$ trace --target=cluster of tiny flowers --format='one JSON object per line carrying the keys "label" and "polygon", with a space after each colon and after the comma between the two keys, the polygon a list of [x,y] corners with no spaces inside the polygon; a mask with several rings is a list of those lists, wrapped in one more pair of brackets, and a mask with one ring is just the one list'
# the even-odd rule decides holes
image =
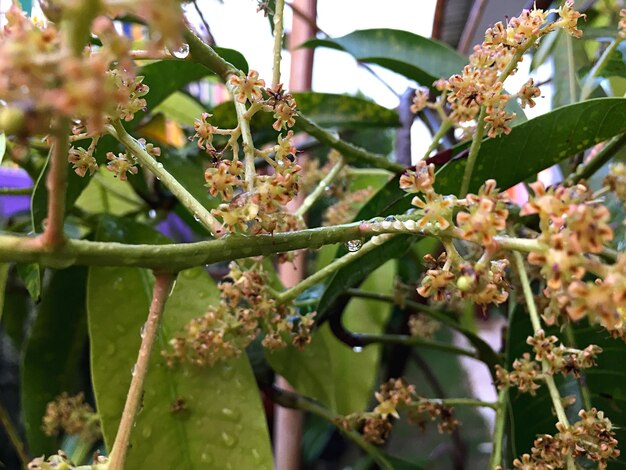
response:
{"label": "cluster of tiny flowers", "polygon": [[367,442],[381,446],[387,440],[393,427],[391,418],[400,418],[399,410],[406,411],[410,423],[416,424],[423,430],[428,421],[438,420],[438,429],[440,433],[451,432],[457,428],[460,423],[454,416],[452,409],[443,405],[437,401],[424,398],[416,394],[414,386],[408,384],[402,379],[391,379],[382,385],[374,395],[379,404],[370,412],[356,413],[341,417],[336,420],[338,426],[346,430],[357,430],[361,432]]}
{"label": "cluster of tiny flowers", "polygon": [[108,466],[108,458],[98,455],[94,458],[94,462],[90,465],[85,466],[83,465],[79,466],[75,465],[67,455],[62,451],[58,451],[57,455],[50,456],[47,460],[44,456],[36,458],[29,463],[27,467],[28,470],[68,470],[79,469],[84,470],[88,469],[93,470],[107,470]]}
{"label": "cluster of tiny flowers", "polygon": [[291,128],[295,123],[295,116],[297,112],[297,105],[295,99],[291,94],[284,90],[282,84],[277,84],[272,87],[265,87],[265,81],[259,78],[258,72],[254,70],[250,70],[246,76],[233,75],[229,78],[228,82],[232,89],[236,101],[243,104],[249,103],[264,111],[273,113],[274,119],[273,128],[277,131],[287,128]]}
{"label": "cluster of tiny flowers", "polygon": [[[508,372],[500,366],[496,366],[496,373],[498,381],[498,388],[504,389],[510,386],[516,387],[520,392],[535,395],[536,391],[540,385],[536,382],[542,379],[545,373],[554,374],[560,373],[565,376],[571,374],[578,379],[581,375],[581,370],[595,366],[597,356],[602,352],[601,348],[595,345],[590,345],[582,350],[566,347],[562,344],[556,345],[558,338],[554,336],[546,336],[544,330],[538,330],[534,336],[527,337],[527,343],[533,347],[534,360],[529,353],[524,353],[521,359],[516,359],[512,365],[512,371]],[[548,367],[548,372],[542,372],[542,360]]]}
{"label": "cluster of tiny flowers", "polygon": [[525,454],[520,458],[514,460],[513,467],[520,470],[551,470],[559,468],[565,468],[569,454],[574,459],[585,459],[595,464],[597,468],[603,470],[607,468],[609,460],[617,458],[621,453],[617,448],[617,442],[611,421],[604,416],[603,412],[593,408],[589,410],[581,410],[578,415],[580,419],[571,426],[566,426],[561,423],[556,424],[558,432],[553,436],[548,434],[540,436],[535,440],[530,454]]}
{"label": "cluster of tiny flowers", "polygon": [[86,441],[93,442],[99,438],[101,434],[99,420],[97,415],[89,404],[84,402],[84,395],[82,392],[74,396],[69,396],[65,391],[53,401],[47,404],[42,427],[45,434],[49,436],[57,436],[62,432],[66,434],[78,435]]}
{"label": "cluster of tiny flowers", "polygon": [[185,327],[184,331],[173,338],[170,342],[170,349],[161,352],[169,365],[186,362],[199,366],[211,366],[219,361],[238,356],[260,333],[265,333],[261,344],[271,350],[287,347],[288,342],[300,350],[310,342],[314,313],[301,315],[290,305],[277,302],[268,287],[268,275],[258,262],[253,269],[242,271],[234,261],[230,266],[229,280],[220,283],[220,302],[216,305],[211,305],[205,315],[191,320]]}
{"label": "cluster of tiny flowers", "polygon": [[[617,336],[624,336],[624,307],[626,300],[626,255],[620,254],[613,265],[604,265],[591,256],[601,253],[605,244],[613,239],[609,210],[596,199],[588,188],[580,184],[572,187],[557,186],[546,190],[542,183],[533,183],[534,194],[523,208],[521,214],[538,214],[541,232],[539,238],[544,249],[529,254],[528,262],[539,267],[546,286],[543,292],[549,301],[543,313],[544,320],[549,324],[555,323],[563,311],[570,319],[576,321],[586,316],[600,324]],[[586,281],[582,278],[588,272],[600,275],[595,281]]]}
{"label": "cluster of tiny flowers", "polygon": [[433,337],[436,332],[441,328],[441,324],[439,322],[421,314],[414,314],[409,317],[408,322],[409,331],[411,336],[424,338],[428,339]]}
{"label": "cluster of tiny flowers", "polygon": [[[6,14],[7,24],[0,32],[0,97],[10,109],[16,109],[22,113],[22,124],[18,134],[24,135],[49,133],[50,117],[64,117],[83,120],[91,132],[100,133],[108,118],[117,117],[121,109],[128,104],[129,97],[126,90],[121,90],[113,73],[108,71],[111,62],[119,59],[113,51],[105,45],[96,51],[88,47],[81,56],[73,56],[55,26],[51,24],[44,26],[33,23],[18,7],[12,6]],[[123,70],[116,73],[127,81],[135,81],[132,71]]]}
{"label": "cluster of tiny flowers", "polygon": [[[417,292],[424,297],[432,297],[435,302],[448,301],[458,298],[469,299],[478,305],[485,306],[492,303],[499,304],[507,300],[510,287],[505,276],[509,263],[507,259],[491,259],[496,250],[494,237],[505,229],[508,212],[506,208],[504,196],[497,190],[495,181],[489,180],[482,186],[477,194],[468,194],[465,199],[459,200],[453,196],[444,196],[437,194],[433,187],[435,181],[434,166],[421,161],[416,166],[416,170],[405,173],[400,180],[400,188],[411,193],[422,193],[423,197],[415,196],[411,203],[419,209],[416,213],[420,218],[415,221],[416,228],[444,235],[454,229],[456,236],[484,247],[483,255],[475,263],[462,259],[451,242],[446,245],[448,252],[435,259],[428,254],[425,258],[427,269],[426,273]],[[464,209],[457,214],[455,227],[452,218],[454,208]]]}
{"label": "cluster of tiny flowers", "polygon": [[[291,231],[300,227],[299,220],[285,210],[285,206],[297,195],[300,185],[300,176],[301,168],[295,160],[296,149],[292,142],[293,138],[293,131],[278,135],[276,144],[269,148],[262,150],[255,149],[255,153],[267,161],[272,170],[267,174],[255,174],[252,179],[252,188],[246,186],[244,167],[238,156],[239,148],[237,141],[241,132],[239,128],[233,129],[220,129],[209,122],[210,114],[204,113],[194,124],[195,134],[190,139],[197,139],[197,145],[213,157],[213,163],[205,171],[204,177],[210,196],[221,198],[222,202],[212,212],[230,232],[241,231],[255,234]],[[276,87],[277,93],[264,88],[264,81],[258,78],[258,72],[252,71],[245,77],[233,75],[229,80],[236,101],[243,103],[251,102],[249,113],[264,110],[279,113],[280,103],[291,103],[295,114],[295,102],[289,94],[282,91],[282,86]],[[225,149],[218,151],[213,144],[213,135],[230,135]],[[294,124],[293,115],[274,127],[277,131],[285,126],[290,127]],[[232,160],[224,159],[223,154],[226,148],[231,148],[233,155]],[[264,93],[270,97],[263,100]]]}
{"label": "cluster of tiny flowers", "polygon": [[[449,119],[458,127],[467,130],[473,126],[479,115],[481,109],[485,109],[484,120],[488,137],[494,137],[511,132],[510,122],[515,118],[515,113],[507,112],[505,106],[512,97],[503,90],[503,82],[509,74],[514,73],[522,53],[535,44],[544,35],[558,28],[562,28],[575,37],[580,37],[581,32],[577,27],[578,20],[584,16],[572,9],[573,1],[569,0],[558,9],[545,11],[540,9],[524,10],[520,16],[511,18],[505,23],[499,22],[486,30],[484,43],[475,46],[468,64],[461,73],[452,76],[446,80],[438,80],[434,87],[443,93],[437,102],[429,103],[427,90],[417,90],[410,110],[417,112],[426,107],[449,107]],[[531,79],[522,88],[517,96],[521,100],[522,107],[535,105],[534,99],[541,94]],[[550,12],[558,15],[556,21],[548,22]]]}

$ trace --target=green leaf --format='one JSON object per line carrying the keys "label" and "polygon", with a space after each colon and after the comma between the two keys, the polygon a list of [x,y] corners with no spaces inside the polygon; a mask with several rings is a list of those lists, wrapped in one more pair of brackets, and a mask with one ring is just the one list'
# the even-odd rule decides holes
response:
{"label": "green leaf", "polygon": [[40,266],[36,263],[30,263],[28,264],[16,264],[16,268],[18,275],[22,280],[30,296],[34,301],[38,302],[41,294],[41,279],[42,275]]}
{"label": "green leaf", "polygon": [[[137,417],[127,458],[127,468],[164,468],[193,469],[250,468],[268,469],[273,468],[265,417],[252,371],[245,355],[212,368],[199,368],[188,365],[168,368],[160,353],[175,333],[179,332],[190,319],[204,314],[209,303],[218,301],[218,289],[201,267],[182,272],[168,301],[146,379],[143,407]],[[90,268],[88,284],[89,329],[91,338],[93,384],[107,449],[111,447],[119,422],[131,378],[131,372],[140,344],[140,330],[146,318],[151,297],[153,278],[149,271],[133,268]],[[108,217],[98,232],[97,239],[130,243],[162,242],[164,237],[152,232],[148,227]],[[179,398],[184,399],[188,410],[177,413],[171,412],[171,405]]]}
{"label": "green leaf", "polygon": [[[365,410],[372,397],[373,390],[377,377],[381,349],[379,345],[372,345],[357,352],[335,338],[327,323],[314,333],[312,343],[300,352],[291,347],[266,354],[268,361],[274,370],[287,379],[290,384],[301,394],[315,399],[336,413],[343,414]],[[354,299],[349,302],[343,317],[346,327],[355,332],[379,334],[383,332],[391,307],[359,299]],[[391,293],[395,270],[395,263],[389,262],[371,274],[363,284],[364,290]]]}
{"label": "green leaf", "polygon": [[[211,70],[202,65],[195,62],[183,60],[160,60],[143,66],[137,74],[144,77],[143,83],[147,84],[150,89],[145,97],[148,111],[151,111],[173,93],[180,90],[186,85],[214,74]],[[221,56],[239,69],[247,73],[248,65],[242,54],[237,51],[231,49],[216,47],[215,51]],[[133,120],[133,125],[137,124],[146,113],[138,112]]]}
{"label": "green leaf", "polygon": [[[212,74],[208,68],[194,62],[177,60],[162,60],[143,66],[137,74],[144,77],[143,83],[149,86],[149,92],[145,97],[147,105],[147,110],[151,111],[155,108],[173,93],[180,90],[186,85]],[[136,113],[131,126],[136,125],[146,113],[141,111]]]}
{"label": "green leaf", "polygon": [[115,177],[113,173],[109,171],[104,166],[100,166],[96,174],[91,177],[89,183],[75,203],[76,207],[88,213],[94,214],[103,213],[107,213],[118,216],[124,215],[138,210],[145,204],[133,189],[129,181],[123,181]]}
{"label": "green leaf", "polygon": [[[325,127],[334,127],[360,129],[366,127],[399,127],[399,119],[396,112],[370,101],[361,98],[345,95],[310,92],[293,94],[297,103],[298,109],[319,125]],[[237,124],[236,114],[232,102],[226,102],[219,105],[212,110],[213,115],[212,122],[219,123],[219,127],[234,128]],[[271,127],[274,120],[271,113],[258,112],[251,121],[252,130],[257,132]]]}
{"label": "green leaf", "polygon": [[[486,179],[495,178],[500,188],[507,188],[535,175],[539,172],[578,152],[626,131],[626,98],[599,98],[562,107],[514,127],[509,135],[484,141],[480,149],[469,190],[474,193]],[[443,194],[457,194],[466,164],[466,158],[451,161],[437,173],[437,190]]]}
{"label": "green leaf", "polygon": [[327,47],[344,51],[352,55],[357,61],[376,64],[389,69],[417,82],[423,86],[431,87],[434,81],[440,78],[447,78],[452,75],[460,72],[467,63],[467,58],[443,43],[404,31],[389,29],[370,29],[355,31],[343,37],[328,39],[314,39],[306,42],[303,47]]}
{"label": "green leaf", "polygon": [[197,100],[185,93],[178,91],[168,97],[155,108],[153,110],[154,114],[160,112],[164,114],[166,118],[173,120],[182,125],[193,127],[195,120],[200,118],[205,109]]}
{"label": "green leaf", "polygon": [[86,269],[82,267],[74,267],[53,272],[38,309],[36,318],[24,347],[21,372],[21,400],[26,434],[30,450],[35,455],[55,453],[59,447],[56,438],[46,436],[41,429],[42,421],[47,404],[62,392],[75,393],[80,365],[87,339],[85,301]]}

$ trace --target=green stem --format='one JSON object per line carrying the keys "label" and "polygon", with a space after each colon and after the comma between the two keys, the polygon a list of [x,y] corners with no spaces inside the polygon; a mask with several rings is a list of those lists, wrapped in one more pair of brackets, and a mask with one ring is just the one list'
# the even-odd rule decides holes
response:
{"label": "green stem", "polygon": [[336,427],[346,438],[350,440],[358,446],[372,458],[382,469],[389,470],[393,470],[393,467],[382,453],[375,447],[371,444],[367,443],[361,435],[354,431],[348,431],[336,424],[341,417],[335,414],[312,399],[274,387],[271,393],[272,400],[279,405],[288,408],[302,410],[313,414],[323,419]]}
{"label": "green stem", "polygon": [[508,389],[504,389],[499,392],[496,410],[496,417],[493,438],[493,451],[491,457],[489,466],[490,470],[495,470],[498,466],[502,464],[502,451],[504,439],[504,435],[506,416],[506,404],[508,393]]}
{"label": "green stem", "polygon": [[27,188],[18,188],[2,187],[4,188],[0,188],[0,196],[11,196],[28,195],[32,194],[34,188],[31,187]]}
{"label": "green stem", "polygon": [[280,83],[280,77],[281,73],[280,68],[283,33],[283,22],[284,0],[276,0],[275,4],[273,22],[274,20],[274,34],[273,57],[273,67],[272,84],[276,85]]}
{"label": "green stem", "polygon": [[148,369],[149,361],[167,299],[175,279],[172,274],[157,274],[153,291],[153,295],[136,363],[133,368],[131,382],[116,436],[111,452],[108,466],[108,470],[123,470],[131,432],[143,393],[143,386]]}
{"label": "green stem", "polygon": [[575,59],[573,49],[573,37],[563,31],[559,34],[565,34],[566,46],[567,50],[568,62],[568,76],[569,92],[570,98],[569,102],[572,103],[576,102],[576,95],[577,97],[576,88],[576,76]]}
{"label": "green stem", "polygon": [[483,105],[480,110],[477,120],[476,131],[473,137],[466,163],[466,165],[462,180],[459,196],[462,198],[466,196],[469,190],[471,179],[477,158],[479,150],[482,144],[482,140],[485,133],[485,125],[486,109]]}
{"label": "green stem", "polygon": [[626,143],[626,134],[622,134],[612,138],[590,159],[586,162],[579,165],[575,172],[568,176],[564,183],[567,185],[573,185],[590,177],[609,161]]}
{"label": "green stem", "polygon": [[298,128],[315,138],[320,142],[338,151],[349,162],[358,162],[368,164],[374,167],[385,169],[394,173],[404,172],[406,168],[403,165],[393,162],[382,155],[372,153],[342,140],[337,136],[330,132],[320,127],[301,113],[299,113],[296,124]]}
{"label": "green stem", "polygon": [[440,141],[445,135],[449,131],[453,124],[452,120],[448,119],[444,119],[441,124],[440,127],[433,137],[432,141],[430,145],[426,151],[423,158],[425,159],[429,157],[432,151],[438,147]]}
{"label": "green stem", "polygon": [[[358,251],[350,252],[332,262],[323,268],[292,287],[282,292],[277,298],[277,303],[286,303],[292,301],[309,288],[320,282],[335,272],[351,263],[379,246],[377,242],[380,238],[377,240],[371,240],[364,244]],[[379,237],[384,237],[388,239],[393,235],[383,235]]]}
{"label": "green stem", "polygon": [[79,465],[85,461],[94,444],[94,440],[87,440],[79,437],[75,448],[71,455],[70,460],[76,464]]}
{"label": "green stem", "polygon": [[428,340],[418,337],[406,335],[382,334],[351,333],[350,336],[355,339],[361,341],[367,345],[376,343],[383,344],[396,344],[408,346],[418,346],[450,353],[458,355],[462,355],[478,359],[477,354],[473,351],[446,343]]}
{"label": "green stem", "polygon": [[[540,318],[529,281],[521,254],[518,251],[513,253],[516,268],[521,283],[525,301],[530,317],[532,326],[535,333],[542,329]],[[568,428],[570,425],[565,412],[560,394],[551,374],[551,367],[545,359],[540,363],[542,364],[543,378],[547,386],[551,400],[559,422]],[[567,456],[567,464],[568,470],[576,470],[571,453]]]}
{"label": "green stem", "polygon": [[363,176],[373,176],[384,177],[382,176],[389,178],[395,174],[387,170],[375,168],[362,168],[348,167],[347,172],[348,176],[352,177]]}
{"label": "green stem", "polygon": [[[486,106],[481,106],[479,114],[477,118],[476,131],[473,137],[461,185],[459,197],[465,197],[469,191],[472,175],[485,132],[485,128]],[[510,61],[497,78],[497,82],[504,82],[512,72],[516,69],[519,62],[522,58],[524,53],[536,42],[537,37],[533,35],[529,37],[525,44],[518,48]]]}
{"label": "green stem", "polygon": [[[317,249],[326,245],[361,239],[376,233],[399,233],[392,227],[373,232],[371,224],[356,223],[279,233],[255,235],[251,236],[234,234],[220,239],[184,244],[138,245],[70,239],[62,246],[54,250],[42,244],[40,239],[19,235],[0,235],[0,262],[38,263],[44,266],[61,269],[75,265],[140,267],[175,272],[192,267],[248,257],[261,256],[304,249]],[[541,251],[545,249],[539,241],[504,237],[494,237],[502,249],[520,250],[524,252]],[[344,256],[346,264],[364,251],[362,250]]]}
{"label": "green stem", "polygon": [[[246,189],[250,192],[254,190],[254,182],[256,174],[256,170],[254,161],[255,157],[255,148],[250,128],[249,121],[246,116],[247,110],[245,104],[234,100],[234,106],[235,106],[238,123],[242,138],[244,155],[244,170],[246,185]],[[233,89],[229,86],[232,95],[234,96]]]}
{"label": "green stem", "polygon": [[580,101],[587,99],[592,93],[595,86],[595,80],[599,75],[599,74],[609,61],[611,57],[623,39],[622,37],[618,35],[603,52],[601,56],[588,73],[583,84],[580,97]]}
{"label": "green stem", "polygon": [[12,421],[11,420],[9,415],[5,408],[0,403],[0,423],[4,427],[5,431],[19,458],[23,468],[27,468],[30,460],[26,450],[26,447]]}
{"label": "green stem", "polygon": [[428,400],[434,403],[439,403],[445,406],[451,407],[452,406],[460,406],[481,407],[490,408],[497,411],[501,408],[499,402],[487,402],[475,399],[467,398],[447,398],[445,399],[430,399]]}
{"label": "green stem", "polygon": [[330,185],[345,166],[345,162],[343,158],[340,159],[332,168],[328,173],[319,183],[313,191],[305,199],[300,207],[296,210],[295,215],[298,217],[303,217],[304,215],[324,192],[326,187]]}
{"label": "green stem", "polygon": [[191,194],[182,184],[168,172],[164,168],[162,164],[156,161],[154,157],[147,153],[143,146],[127,132],[121,123],[118,121],[111,126],[107,126],[107,132],[114,137],[120,142],[135,156],[142,166],[146,168],[156,176],[161,182],[193,215],[211,234],[216,235],[221,232],[222,227],[218,220],[196,199]]}

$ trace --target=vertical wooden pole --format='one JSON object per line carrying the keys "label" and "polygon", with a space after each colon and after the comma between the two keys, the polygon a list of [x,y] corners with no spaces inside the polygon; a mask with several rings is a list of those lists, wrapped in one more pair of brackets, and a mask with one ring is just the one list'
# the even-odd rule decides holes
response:
{"label": "vertical wooden pole", "polygon": [[[291,61],[289,87],[289,91],[306,91],[311,89],[313,59],[314,49],[295,49],[309,38],[315,37],[316,31],[314,26],[316,17],[317,0],[293,0],[293,17],[289,45],[291,53]],[[276,406],[274,422],[275,468],[279,470],[298,470],[300,466],[300,455],[303,419],[303,415],[301,411]],[[305,251],[298,251],[292,263],[284,263],[279,266],[279,274],[284,286],[290,287],[298,283],[304,277],[305,261]],[[294,390],[283,377],[277,376],[276,385],[283,389],[290,391]],[[294,201],[294,209],[302,202],[300,198]]]}

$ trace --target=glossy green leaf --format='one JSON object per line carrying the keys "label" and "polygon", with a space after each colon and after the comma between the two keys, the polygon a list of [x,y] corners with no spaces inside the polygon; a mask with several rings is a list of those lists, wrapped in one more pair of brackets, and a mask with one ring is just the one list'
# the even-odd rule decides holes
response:
{"label": "glossy green leaf", "polygon": [[26,264],[20,263],[16,265],[17,274],[18,274],[24,284],[31,298],[35,301],[39,301],[41,294],[41,279],[42,275],[40,266],[36,263],[30,263]]}
{"label": "glossy green leaf", "polygon": [[85,301],[86,269],[82,267],[73,267],[64,270],[54,271],[37,310],[37,315],[24,347],[21,374],[21,398],[25,429],[29,447],[33,455],[56,453],[59,446],[56,438],[44,436],[41,426],[47,403],[63,392],[75,393],[80,364],[87,340]]}
{"label": "glossy green leaf", "polygon": [[113,173],[109,171],[102,165],[96,174],[91,177],[89,183],[77,200],[75,204],[79,209],[91,214],[106,213],[118,216],[124,215],[137,210],[144,205],[144,201],[139,197],[133,189],[129,181],[123,181],[115,177]]}
{"label": "glossy green leaf", "polygon": [[[379,345],[370,345],[362,349],[354,350],[337,339],[326,324],[321,329],[321,333],[326,336],[326,340],[332,360],[333,368],[332,382],[336,388],[336,412],[345,415],[351,413],[365,410],[372,399],[373,393],[377,386],[380,356],[383,348]],[[391,311],[392,305],[383,303],[372,302],[364,299],[353,298],[347,305],[342,315],[343,324],[349,331],[359,333],[379,334],[383,333]],[[360,287],[363,291],[391,294],[396,273],[396,262],[389,261],[370,274]]]}
{"label": "glossy green leaf", "polygon": [[[563,31],[558,31],[557,33],[548,35],[545,39],[554,38],[554,45],[552,53],[554,71],[553,74],[553,84],[552,107],[553,109],[576,102],[580,93],[580,84],[578,78],[578,71],[584,67],[588,67],[589,63],[584,47],[584,43],[569,36]],[[569,81],[570,67],[569,62],[572,58],[574,62],[574,73],[576,77],[576,84],[574,96],[571,96],[570,85]],[[571,59],[568,49],[571,45],[572,55]],[[572,42],[568,47],[568,41]]]}
{"label": "glossy green leaf", "polygon": [[460,72],[467,63],[467,58],[443,43],[405,31],[389,29],[370,29],[355,31],[343,37],[328,39],[314,39],[305,43],[303,47],[327,47],[344,51],[352,55],[357,61],[376,64],[389,69],[417,82],[421,85],[430,87],[434,81],[440,78],[447,78],[452,75]]}
{"label": "glossy green leaf", "polygon": [[[149,86],[150,90],[145,97],[148,111],[152,111],[161,103],[173,93],[180,90],[188,84],[214,74],[211,70],[200,64],[191,61],[173,60],[162,60],[151,63],[142,67],[137,75],[144,77],[143,83]],[[244,57],[237,51],[231,49],[215,47],[218,54],[241,70],[247,72],[248,66]],[[137,112],[132,123],[137,124],[145,114],[144,112]]]}
{"label": "glossy green leaf", "polygon": [[315,399],[325,406],[333,410],[336,408],[335,383],[329,379],[329,371],[332,371],[332,360],[326,336],[321,334],[320,329],[313,333],[311,343],[300,352],[291,346],[271,352],[266,350],[266,358],[272,369],[282,376],[301,394]]}
{"label": "glossy green leaf", "polygon": [[[322,127],[332,127],[360,129],[366,127],[399,127],[399,119],[396,112],[373,102],[361,98],[345,95],[310,92],[293,94],[297,103],[298,109]],[[213,116],[211,121],[219,123],[220,127],[233,128],[237,126],[236,114],[231,101],[219,105],[212,110]],[[260,131],[271,127],[274,120],[271,113],[258,112],[254,117],[251,124],[253,130]]]}
{"label": "glossy green leaf", "polygon": [[[245,355],[212,368],[199,368],[187,365],[168,368],[159,352],[167,347],[167,342],[192,318],[204,314],[209,303],[217,301],[218,289],[201,267],[182,272],[166,305],[160,330],[151,359],[144,389],[143,407],[137,417],[127,458],[127,468],[221,469],[226,468],[273,468],[265,417],[252,371]],[[147,270],[119,268],[90,268],[88,294],[89,328],[91,339],[93,385],[107,449],[112,445],[124,404],[140,342],[140,330],[146,318],[151,297],[153,278]],[[162,242],[163,238],[144,226],[107,217],[105,225],[99,228],[97,239],[131,243]],[[179,397],[185,401],[187,409],[179,413],[171,412],[171,406]]]}
{"label": "glossy green leaf", "polygon": [[[470,191],[475,192],[486,179],[495,178],[500,188],[507,188],[528,178],[570,156],[594,145],[626,131],[626,98],[600,98],[562,107],[514,127],[510,134],[501,138],[489,139],[482,143],[470,185]],[[449,163],[437,173],[437,188],[439,192],[457,194],[466,164],[466,159],[458,159]]]}
{"label": "glossy green leaf", "polygon": [[155,108],[152,110],[156,113],[160,112],[164,114],[166,118],[173,120],[182,125],[193,127],[195,120],[200,118],[205,109],[196,99],[185,93],[178,91],[168,97]]}
{"label": "glossy green leaf", "polygon": [[[313,342],[301,351],[290,348],[267,353],[268,363],[301,394],[315,399],[336,413],[343,414],[365,410],[371,398],[377,378],[381,347],[377,345],[373,345],[356,352],[335,337],[326,323],[313,334]],[[390,305],[382,305],[354,298],[348,305],[343,317],[346,327],[353,331],[361,333],[382,333],[390,311]],[[395,270],[395,264],[391,262],[373,272],[363,284],[364,290],[391,293]]]}

